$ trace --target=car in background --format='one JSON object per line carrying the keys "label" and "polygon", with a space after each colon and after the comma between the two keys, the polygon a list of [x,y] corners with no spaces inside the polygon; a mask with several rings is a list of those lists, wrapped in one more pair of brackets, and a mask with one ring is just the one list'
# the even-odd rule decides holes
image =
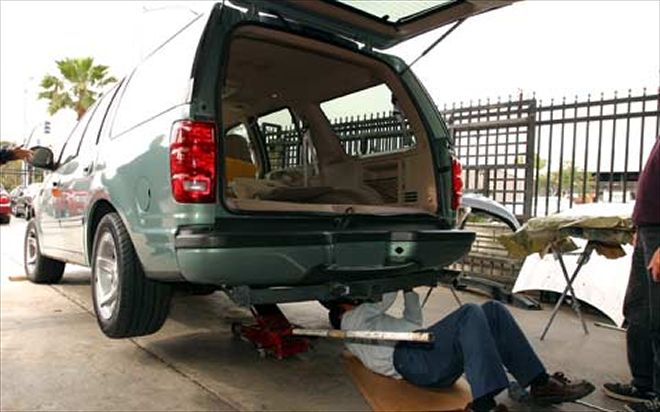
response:
{"label": "car in background", "polygon": [[10,214],[11,210],[10,203],[10,197],[8,192],[3,188],[5,187],[0,186],[0,223],[9,223],[11,218]]}
{"label": "car in background", "polygon": [[463,213],[460,212],[457,223],[457,227],[464,228],[470,215],[477,213],[490,216],[506,224],[514,232],[519,229],[521,225],[515,215],[500,203],[483,195],[476,193],[464,193],[461,199],[461,208]]}
{"label": "car in background", "polygon": [[11,212],[17,217],[22,217],[28,220],[34,215],[33,206],[33,200],[39,193],[43,184],[40,182],[38,183],[34,183],[22,188],[11,197]]}

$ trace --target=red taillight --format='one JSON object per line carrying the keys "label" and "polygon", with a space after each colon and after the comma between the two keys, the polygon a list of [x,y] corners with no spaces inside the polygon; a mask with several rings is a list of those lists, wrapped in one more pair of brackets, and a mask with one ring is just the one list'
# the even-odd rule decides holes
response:
{"label": "red taillight", "polygon": [[457,210],[460,207],[463,186],[462,171],[462,166],[460,162],[457,158],[452,158],[452,199],[451,206],[453,210]]}
{"label": "red taillight", "polygon": [[0,195],[0,204],[9,203],[10,203],[10,198],[8,196],[4,195]]}
{"label": "red taillight", "polygon": [[213,123],[184,120],[175,123],[173,127],[170,148],[170,171],[172,192],[175,200],[181,203],[215,203],[216,171],[216,149],[214,133],[215,127]]}

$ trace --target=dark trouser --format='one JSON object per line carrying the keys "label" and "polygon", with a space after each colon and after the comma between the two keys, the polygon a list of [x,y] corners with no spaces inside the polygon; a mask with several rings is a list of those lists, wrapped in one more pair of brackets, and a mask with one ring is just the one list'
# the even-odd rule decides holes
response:
{"label": "dark trouser", "polygon": [[630,276],[625,298],[623,312],[628,323],[627,334],[627,356],[633,379],[632,384],[642,390],[653,390],[656,394],[660,394],[660,283],[654,282],[647,267],[654,252],[660,245],[660,226],[640,226],[637,230],[637,242],[633,255]]}
{"label": "dark trouser", "polygon": [[474,399],[487,395],[494,395],[509,385],[504,366],[514,376],[521,386],[526,387],[535,378],[546,371],[514,319],[506,308],[498,302],[491,301],[480,306],[473,304],[466,304],[426,330],[434,333],[435,341],[431,344],[404,342],[398,344],[394,353],[394,366],[404,379],[416,385],[441,387],[453,384],[464,372],[471,387],[472,395]]}

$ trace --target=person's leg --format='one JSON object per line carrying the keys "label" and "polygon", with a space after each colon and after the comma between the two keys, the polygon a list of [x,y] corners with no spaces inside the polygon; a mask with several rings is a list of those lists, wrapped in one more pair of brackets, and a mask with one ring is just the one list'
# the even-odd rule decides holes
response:
{"label": "person's leg", "polygon": [[632,378],[632,385],[642,392],[651,390],[653,385],[653,368],[652,364],[653,350],[649,332],[650,318],[648,286],[644,255],[644,250],[642,242],[638,240],[633,253],[630,273],[623,310],[628,325],[626,333],[627,349],[627,356]]}
{"label": "person's leg", "polygon": [[470,385],[473,398],[471,409],[475,411],[491,411],[496,405],[493,397],[508,385],[508,380],[500,359],[483,311],[478,305],[468,304],[463,306],[426,330],[433,333],[436,338],[432,344],[410,343],[399,343],[395,349],[394,358],[395,367],[405,379],[416,385],[441,387],[451,385],[465,372]]}
{"label": "person's leg", "polygon": [[496,394],[508,386],[508,380],[484,311],[480,306],[473,304],[465,304],[463,308],[463,312],[458,329],[458,341],[463,357],[463,363],[467,380],[470,384],[473,396],[476,399],[485,395]]}
{"label": "person's leg", "polygon": [[471,388],[473,398],[477,399],[484,396],[493,396],[508,386],[508,380],[484,313],[480,306],[467,303],[428,329],[435,337],[435,341],[429,345],[410,343],[398,344],[394,355],[395,367],[404,378],[414,384],[425,386],[444,386],[452,384],[464,371]]}
{"label": "person's leg", "polygon": [[633,402],[642,402],[654,396],[660,396],[660,283],[654,282],[647,266],[654,252],[660,245],[660,226],[643,226],[638,228],[637,235],[637,243],[633,253],[630,276],[625,298],[623,311],[628,325],[626,334],[627,346],[627,355],[632,377],[632,385],[617,383],[606,383],[603,388],[608,396]]}
{"label": "person's leg", "polygon": [[648,295],[648,311],[649,319],[648,328],[652,349],[651,361],[652,367],[652,388],[656,395],[660,397],[660,283],[656,282],[652,279],[652,274],[648,271],[647,267],[654,253],[660,246],[660,226],[646,226],[638,228],[638,240],[642,246],[644,254],[644,269],[646,284],[646,288]]}
{"label": "person's leg", "polygon": [[505,306],[499,302],[495,301],[490,301],[483,304],[482,307],[485,314],[502,362],[522,387],[528,386],[532,381],[540,376],[547,376],[546,370],[514,318]]}
{"label": "person's leg", "polygon": [[562,373],[556,373],[551,376],[548,375],[545,368],[515,320],[505,306],[498,302],[490,301],[482,306],[502,361],[509,371],[523,388],[531,385],[530,392],[532,397],[536,402],[549,403],[558,403],[577,400],[591,393],[596,388],[590,383],[583,380],[571,381]]}

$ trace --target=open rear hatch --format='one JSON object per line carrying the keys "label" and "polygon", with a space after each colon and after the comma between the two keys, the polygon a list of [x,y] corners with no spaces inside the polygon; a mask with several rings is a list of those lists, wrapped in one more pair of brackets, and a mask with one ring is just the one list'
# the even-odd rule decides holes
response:
{"label": "open rear hatch", "polygon": [[[264,25],[244,25],[232,30],[222,87],[223,159],[223,200],[229,209],[256,212],[284,212],[386,215],[417,214],[436,215],[443,194],[452,191],[445,180],[436,180],[433,137],[438,133],[430,128],[419,109],[420,95],[412,92],[409,85],[380,54],[361,50],[340,38],[347,38],[379,48],[385,48],[438,27],[509,4],[510,0],[493,1],[451,0],[396,2],[387,1],[231,0],[238,5],[296,23],[285,30]],[[332,36],[318,36],[321,31]]]}
{"label": "open rear hatch", "polygon": [[414,1],[346,0],[322,0],[318,1],[302,0],[261,0],[257,2],[250,0],[232,0],[233,3],[250,8],[256,6],[260,11],[268,12],[297,21],[308,26],[352,39],[379,49],[385,49],[416,36],[437,28],[492,10],[508,5],[518,0],[418,0]]}

